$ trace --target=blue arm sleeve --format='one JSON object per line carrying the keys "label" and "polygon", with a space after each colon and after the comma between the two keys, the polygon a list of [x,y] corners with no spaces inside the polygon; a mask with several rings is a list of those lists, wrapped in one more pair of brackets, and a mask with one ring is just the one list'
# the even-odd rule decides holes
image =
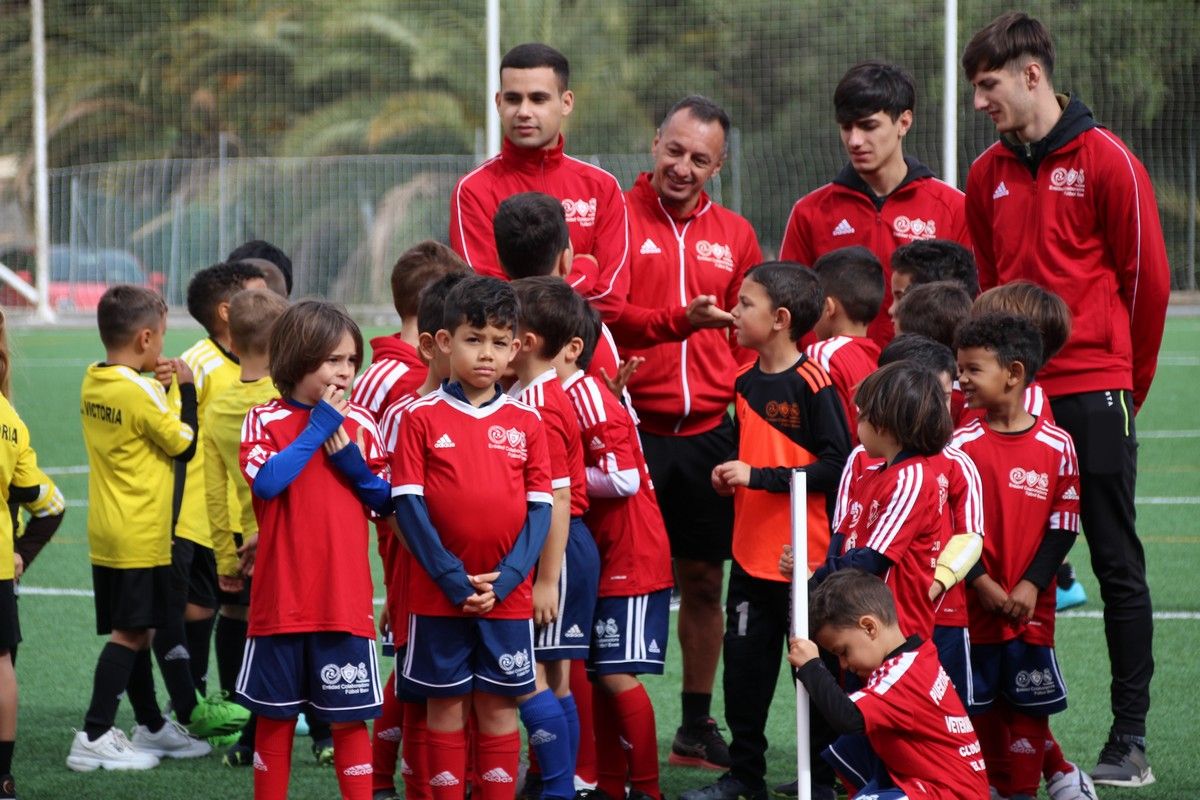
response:
{"label": "blue arm sleeve", "polygon": [[419,495],[405,494],[394,497],[394,506],[398,523],[410,551],[420,565],[454,605],[460,606],[476,592],[468,579],[462,561],[445,549],[430,519],[424,498]]}
{"label": "blue arm sleeve", "polygon": [[845,569],[860,569],[872,574],[881,575],[894,564],[890,559],[875,550],[865,547],[857,547],[848,551],[843,555],[827,559],[827,563],[816,570],[811,580],[810,586],[818,585],[831,573]]}
{"label": "blue arm sleeve", "polygon": [[253,494],[262,499],[272,499],[284,491],[303,469],[316,451],[342,423],[344,417],[329,404],[322,400],[312,409],[308,424],[302,433],[286,447],[274,455],[265,462],[254,479],[252,487]]}
{"label": "blue arm sleeve", "polygon": [[371,471],[364,459],[357,445],[352,443],[333,454],[330,459],[336,468],[351,480],[356,494],[363,503],[381,515],[389,514],[392,505],[390,493],[391,487],[389,483]]}
{"label": "blue arm sleeve", "polygon": [[552,504],[531,501],[528,505],[527,518],[509,554],[504,557],[495,569],[501,574],[492,586],[498,602],[502,602],[506,596],[523,582],[535,566],[545,542],[550,527]]}

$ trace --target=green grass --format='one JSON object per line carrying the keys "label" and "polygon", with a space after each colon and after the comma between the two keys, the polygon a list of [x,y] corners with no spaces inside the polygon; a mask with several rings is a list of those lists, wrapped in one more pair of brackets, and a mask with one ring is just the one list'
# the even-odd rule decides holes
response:
{"label": "green grass", "polygon": [[[20,600],[24,640],[18,659],[21,700],[16,772],[22,796],[49,798],[226,798],[250,795],[252,772],[222,767],[217,759],[167,763],[148,773],[71,773],[64,764],[73,726],[79,726],[88,701],[92,673],[102,640],[94,635],[92,603],[88,597],[27,594]],[[43,467],[59,468],[86,464],[78,420],[78,388],[84,364],[104,355],[92,330],[11,330],[14,402],[28,424]],[[1200,379],[1200,319],[1170,319],[1160,367],[1153,394],[1137,422],[1142,434],[1139,492],[1141,498],[1200,496],[1200,421],[1195,412],[1194,388]],[[1159,783],[1139,791],[1101,789],[1102,797],[1136,796],[1140,800],[1175,800],[1200,794],[1200,773],[1194,767],[1198,713],[1196,655],[1200,650],[1200,620],[1194,617],[1156,621],[1154,700],[1149,723],[1151,760]],[[1101,619],[1074,615],[1059,621],[1058,652],[1071,691],[1071,707],[1052,721],[1069,758],[1090,767],[1108,727],[1108,667]],[[1200,533],[1195,523],[1197,505],[1142,504],[1138,511],[1157,611],[1200,612],[1200,596],[1195,579]],[[62,528],[26,577],[24,586],[91,590],[85,528],[86,474],[57,474],[55,478],[72,504]],[[712,780],[715,774],[664,766],[679,711],[679,649],[671,646],[666,676],[646,680],[656,705],[664,790],[668,798]],[[794,777],[795,750],[793,689],[781,678],[769,725],[771,781]],[[305,740],[297,740],[292,783],[292,798],[329,798],[338,795],[333,771],[316,767]],[[1101,608],[1082,539],[1072,556],[1092,600],[1084,610],[1095,613]],[[167,350],[176,354],[199,336],[195,328],[170,331]],[[1156,431],[1193,430],[1192,438],[1151,438]],[[122,704],[118,723],[126,728],[133,724],[127,704]],[[721,695],[717,691],[714,713],[721,719]]]}

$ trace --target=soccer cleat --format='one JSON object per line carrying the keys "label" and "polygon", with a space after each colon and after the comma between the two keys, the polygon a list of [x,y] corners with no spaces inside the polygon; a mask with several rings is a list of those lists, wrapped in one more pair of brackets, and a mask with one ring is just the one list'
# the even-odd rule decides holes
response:
{"label": "soccer cleat", "polygon": [[1073,764],[1074,769],[1069,772],[1057,772],[1047,780],[1046,786],[1047,793],[1052,800],[1097,800],[1096,790],[1091,777]]}
{"label": "soccer cleat", "polygon": [[0,776],[0,800],[16,800],[15,780],[11,774]]}
{"label": "soccer cleat", "polygon": [[394,788],[374,789],[372,796],[372,800],[403,800],[403,796],[398,793]]}
{"label": "soccer cleat", "polygon": [[1087,595],[1081,582],[1076,581],[1068,588],[1058,587],[1056,591],[1056,611],[1061,611],[1087,604]]}
{"label": "soccer cleat", "polygon": [[312,742],[311,750],[318,765],[323,766],[332,766],[334,758],[334,746],[332,738]]}
{"label": "soccer cleat", "polygon": [[158,757],[138,750],[131,744],[124,732],[114,727],[95,740],[90,742],[86,733],[82,731],[76,733],[66,760],[67,767],[76,772],[89,772],[100,768],[114,770],[144,770],[156,767],[159,763]]}
{"label": "soccer cleat", "polygon": [[213,749],[219,749],[223,750],[233,746],[241,739],[241,732],[232,733],[206,737],[206,741],[211,745]]}
{"label": "soccer cleat", "polygon": [[767,800],[767,792],[765,787],[752,789],[727,771],[714,783],[705,787],[686,791],[680,794],[680,800]]}
{"label": "soccer cleat", "polygon": [[222,763],[226,766],[232,767],[249,766],[253,764],[254,754],[254,748],[250,745],[239,743],[235,744],[226,751],[222,758]]}
{"label": "soccer cleat", "polygon": [[1154,783],[1155,779],[1148,762],[1145,748],[1140,739],[1135,740],[1130,737],[1111,734],[1101,751],[1096,767],[1092,769],[1090,776],[1094,784],[1121,787],[1140,787]]}
{"label": "soccer cleat", "polygon": [[542,800],[544,789],[544,785],[541,774],[536,772],[526,772],[523,786],[519,794],[517,794],[517,800]]}
{"label": "soccer cleat", "polygon": [[[606,792],[594,787],[578,788],[574,796],[574,800],[613,800]],[[649,797],[643,793],[630,791],[628,797],[632,799],[636,793],[642,797]]]}
{"label": "soccer cleat", "polygon": [[668,763],[675,766],[688,766],[716,770],[727,770],[731,763],[727,744],[721,735],[716,722],[711,717],[690,725],[680,726],[674,739]]}
{"label": "soccer cleat", "polygon": [[237,732],[246,725],[250,717],[250,711],[244,707],[228,700],[226,693],[222,692],[209,697],[202,697],[197,692],[197,704],[192,712],[190,722],[185,726],[192,736],[203,738],[228,734]]}
{"label": "soccer cleat", "polygon": [[203,757],[212,752],[212,746],[207,742],[190,735],[185,727],[173,720],[164,720],[162,727],[156,732],[151,732],[147,726],[136,725],[132,738],[132,744],[137,750],[162,758],[171,758],[182,759]]}
{"label": "soccer cleat", "polygon": [[[665,800],[661,795],[657,797],[648,794],[631,788],[627,793],[626,800]],[[592,790],[602,796],[606,797],[608,796],[598,790]],[[578,798],[580,794],[576,793],[576,798]]]}

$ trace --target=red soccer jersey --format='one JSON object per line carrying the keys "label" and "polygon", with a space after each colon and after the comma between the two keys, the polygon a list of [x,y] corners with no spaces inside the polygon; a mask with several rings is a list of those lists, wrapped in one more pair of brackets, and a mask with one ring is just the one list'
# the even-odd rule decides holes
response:
{"label": "red soccer jersey", "polygon": [[915,649],[903,652],[886,661],[872,673],[865,688],[849,695],[864,718],[868,740],[898,787],[910,798],[928,798],[932,800],[988,800],[989,790],[980,744],[962,704],[938,658],[937,649],[931,641],[925,641]]}
{"label": "red soccer jersey", "polygon": [[[955,535],[966,533],[984,534],[983,496],[980,476],[970,457],[956,448],[947,445],[941,453],[929,459],[931,468],[937,471],[939,494],[944,500],[942,547]],[[967,627],[968,619],[965,583],[958,582],[938,599],[935,614],[935,625],[951,627]]]}
{"label": "red soccer jersey", "polygon": [[421,360],[415,348],[400,339],[398,334],[371,339],[372,362],[354,382],[351,395],[351,401],[367,409],[377,421],[381,420],[384,410],[402,396],[417,389],[425,380],[428,368]]}
{"label": "red soccer jersey", "polygon": [[609,489],[590,494],[590,506],[584,520],[596,539],[601,558],[601,571],[598,595],[623,597],[647,594],[673,585],[669,540],[633,420],[628,411],[613,394],[591,377],[577,372],[565,381],[564,388],[573,405],[582,439],[585,464],[588,472],[607,479],[594,482],[610,484],[621,482],[632,494],[618,495]]}
{"label": "red soccer jersey", "polygon": [[[394,645],[401,646],[407,642],[408,629],[407,622],[408,617],[407,590],[414,561],[411,555],[387,525],[377,524],[378,545],[383,567],[386,592],[386,604]],[[384,451],[390,462],[396,447],[400,423],[405,409],[421,396],[413,391],[399,397],[384,409],[380,418],[379,429]]]}
{"label": "red soccer jersey", "polygon": [[570,516],[582,517],[589,507],[582,448],[574,409],[557,377],[556,369],[551,368],[524,386],[515,383],[511,392],[519,392],[520,401],[539,410],[545,428],[550,460],[552,489],[570,487]]}
{"label": "red soccer jersey", "polygon": [[[1033,416],[1053,424],[1055,421],[1050,403],[1042,387],[1035,381],[1026,387],[1023,400],[1024,409]],[[959,394],[957,399],[960,403],[961,412],[955,422],[956,429],[964,427],[976,420],[983,420],[987,413],[982,409],[970,409],[965,403],[964,395]]]}
{"label": "red soccer jersey", "polygon": [[[984,544],[983,562],[986,573],[1008,592],[1017,585],[1032,562],[1044,536],[1055,530],[1079,532],[1079,482],[1077,458],[1072,440],[1065,431],[1039,418],[1029,430],[1018,434],[997,433],[978,420],[956,432],[951,443],[970,455],[982,478],[987,535]],[[1054,642],[1056,587],[1053,581],[1039,595],[1031,621],[1025,626],[984,610],[973,592],[968,593],[971,639],[983,643],[1001,643],[1017,638],[1030,644],[1052,646]]]}
{"label": "red soccer jersey", "polygon": [[[929,168],[910,156],[906,160],[908,172],[902,183],[877,206],[873,192],[848,164],[834,180],[799,199],[792,208],[780,247],[780,258],[811,266],[819,255],[844,247],[858,245],[868,248],[879,258],[884,270],[884,287],[890,286],[892,252],[900,246],[919,239],[950,239],[970,248],[962,192],[936,178]],[[893,337],[893,326],[885,302],[869,329],[869,336],[882,346]]]}
{"label": "red soccer jersey", "polygon": [[[255,636],[303,632],[338,631],[366,637],[374,637],[371,572],[369,561],[368,513],[347,479],[333,466],[323,449],[318,449],[290,485],[272,500],[252,498],[259,534],[252,588],[248,635]],[[287,400],[277,399],[249,410],[242,427],[241,468],[251,487],[263,465],[295,440],[309,424],[310,409]],[[362,430],[366,451],[363,455],[372,471],[386,480],[390,477],[374,420],[366,410],[352,404],[347,408],[343,425],[352,443]]]}
{"label": "red soccer jersey", "polygon": [[451,196],[449,237],[451,247],[480,274],[506,279],[496,253],[492,220],[500,203],[511,195],[532,191],[547,193],[562,202],[575,254],[596,257],[598,269],[585,260],[576,258],[567,281],[599,310],[607,322],[619,315],[628,291],[628,229],[625,204],[619,183],[611,174],[591,164],[565,155],[561,135],[555,148],[528,150],[503,140],[501,153],[462,177]]}
{"label": "red soccer jersey", "polygon": [[620,319],[611,324],[626,357],[640,356],[646,359],[627,385],[644,431],[659,435],[690,435],[710,430],[719,425],[733,399],[733,381],[739,364],[754,360],[755,353],[737,347],[729,329],[693,330],[685,317],[687,304],[698,295],[715,295],[722,309],[734,308],[745,272],[763,260],[754,230],[746,219],[712,201],[703,192],[694,211],[687,218],[676,220],[666,212],[645,172],[626,195],[630,219],[631,245],[628,303]]}
{"label": "red soccer jersey", "polygon": [[829,374],[846,414],[852,445],[858,445],[857,426],[857,407],[854,401],[854,394],[860,382],[877,369],[880,347],[876,341],[867,337],[847,336],[835,336],[808,346],[805,350],[806,355],[819,363]]}
{"label": "red soccer jersey", "polygon": [[[527,502],[552,503],[548,449],[539,412],[503,394],[483,407],[474,407],[440,388],[409,406],[404,415],[393,455],[393,494],[423,495],[432,524],[445,548],[461,560],[468,575],[491,572],[512,549],[527,518]],[[410,612],[428,616],[463,616],[426,572],[418,567],[411,570],[408,597]],[[527,619],[532,616],[532,576],[527,579],[487,615],[493,619]]]}
{"label": "red soccer jersey", "polygon": [[843,553],[857,547],[867,547],[887,557],[893,564],[882,577],[895,597],[900,628],[906,636],[917,635],[927,640],[933,633],[934,609],[928,595],[943,537],[942,504],[937,470],[923,456],[912,456],[889,467],[881,462],[866,467],[861,477],[849,486],[849,502],[838,531],[846,536]]}

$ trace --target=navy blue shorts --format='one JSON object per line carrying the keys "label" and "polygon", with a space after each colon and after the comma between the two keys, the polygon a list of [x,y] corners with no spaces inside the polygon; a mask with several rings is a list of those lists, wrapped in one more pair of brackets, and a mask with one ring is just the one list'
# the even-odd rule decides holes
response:
{"label": "navy blue shorts", "polygon": [[649,594],[625,597],[604,597],[597,600],[588,670],[598,674],[663,674],[668,639],[671,589],[667,588]]}
{"label": "navy blue shorts", "polygon": [[1018,638],[1002,644],[971,644],[972,691],[967,708],[972,716],[986,711],[1000,695],[1012,707],[1037,715],[1047,715],[1063,711],[1067,706],[1067,690],[1059,668],[1053,647],[1027,644]]}
{"label": "navy blue shorts", "polygon": [[846,734],[840,736],[820,753],[822,758],[836,773],[859,790],[859,797],[869,785],[876,790],[895,786],[883,763],[870,745],[868,738],[863,734]]}
{"label": "navy blue shorts", "polygon": [[535,628],[535,649],[539,661],[585,660],[589,655],[590,635],[597,596],[600,569],[599,554],[593,537],[581,518],[572,518],[559,581],[559,605],[556,621]]}
{"label": "navy blue shorts", "polygon": [[973,679],[970,656],[971,647],[968,627],[934,626],[933,641],[937,649],[940,662],[950,678],[963,705],[967,707]]}
{"label": "navy blue shorts", "polygon": [[402,676],[402,668],[407,652],[407,644],[394,648],[394,693],[397,701],[408,703],[424,703],[425,697],[406,688]]}
{"label": "navy blue shorts", "polygon": [[535,691],[535,664],[532,620],[491,619],[475,617],[441,617],[410,614],[408,643],[401,672],[405,691],[424,697],[457,697],[477,691],[504,696],[521,696]]}
{"label": "navy blue shorts", "polygon": [[302,711],[327,722],[342,722],[372,719],[379,716],[383,698],[374,639],[341,632],[312,632],[247,638],[243,661],[236,687],[237,701],[257,714],[274,719],[292,719]]}

